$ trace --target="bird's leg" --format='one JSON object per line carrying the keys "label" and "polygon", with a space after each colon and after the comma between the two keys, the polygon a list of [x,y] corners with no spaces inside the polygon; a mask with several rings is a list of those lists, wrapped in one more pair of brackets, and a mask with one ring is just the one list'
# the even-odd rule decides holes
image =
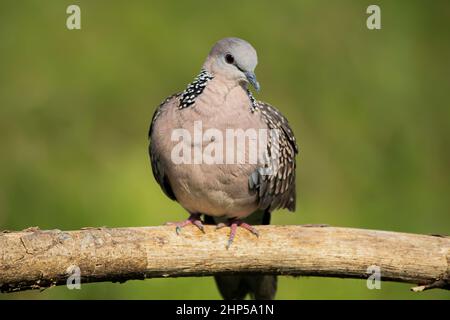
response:
{"label": "bird's leg", "polygon": [[230,227],[230,233],[226,248],[228,249],[231,245],[233,242],[236,235],[237,229],[239,227],[241,227],[247,230],[253,234],[257,237],[259,237],[259,233],[256,228],[247,223],[235,218],[231,219],[229,219],[227,223],[220,223],[216,226],[216,230],[225,227]]}
{"label": "bird's leg", "polygon": [[175,225],[176,227],[176,234],[180,234],[182,228],[186,226],[191,224],[194,225],[200,229],[203,233],[205,233],[203,224],[201,218],[201,214],[190,214],[189,218],[186,220],[179,222],[169,222],[165,224],[168,225]]}

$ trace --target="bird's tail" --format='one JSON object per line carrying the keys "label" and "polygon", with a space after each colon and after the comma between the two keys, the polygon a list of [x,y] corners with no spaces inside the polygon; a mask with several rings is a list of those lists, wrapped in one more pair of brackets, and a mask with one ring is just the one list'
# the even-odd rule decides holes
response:
{"label": "bird's tail", "polygon": [[214,276],[218,288],[222,296],[226,300],[242,300],[250,293],[251,298],[257,300],[271,300],[275,297],[277,285],[277,277],[272,275],[239,276],[231,276]]}
{"label": "bird's tail", "polygon": [[[214,276],[215,280],[220,293],[225,300],[242,300],[249,294],[252,299],[259,300],[271,300],[275,297],[277,286],[277,277],[272,275],[225,275],[221,276]],[[270,224],[271,213],[267,211],[257,211],[248,218],[243,220],[252,225],[259,224],[266,225]],[[205,223],[212,224],[218,223],[211,216],[205,216]]]}

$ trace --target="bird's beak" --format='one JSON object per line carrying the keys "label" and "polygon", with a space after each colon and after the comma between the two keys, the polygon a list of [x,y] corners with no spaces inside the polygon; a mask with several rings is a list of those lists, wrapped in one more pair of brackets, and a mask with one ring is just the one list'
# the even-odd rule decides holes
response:
{"label": "bird's beak", "polygon": [[250,82],[257,92],[260,90],[260,86],[256,78],[256,76],[253,72],[247,71],[249,72],[245,72],[245,75],[248,81]]}

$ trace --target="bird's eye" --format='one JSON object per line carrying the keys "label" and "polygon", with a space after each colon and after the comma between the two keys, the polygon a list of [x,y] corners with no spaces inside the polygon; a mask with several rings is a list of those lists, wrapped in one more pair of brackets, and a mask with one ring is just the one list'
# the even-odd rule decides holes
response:
{"label": "bird's eye", "polygon": [[228,64],[232,64],[234,63],[234,59],[233,55],[229,54],[226,54],[225,59]]}

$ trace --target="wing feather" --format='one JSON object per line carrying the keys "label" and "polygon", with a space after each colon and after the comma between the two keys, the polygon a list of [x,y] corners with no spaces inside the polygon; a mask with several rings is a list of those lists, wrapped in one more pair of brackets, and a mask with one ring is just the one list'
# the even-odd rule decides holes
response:
{"label": "wing feather", "polygon": [[296,156],[299,151],[293,132],[286,118],[274,107],[266,103],[259,101],[254,101],[255,112],[260,112],[263,119],[267,124],[269,129],[277,129],[277,143],[271,143],[269,138],[266,154],[266,159],[270,159],[266,165],[266,170],[257,169],[258,175],[257,179],[253,173],[250,178],[253,182],[248,184],[254,187],[250,189],[257,191],[259,198],[259,205],[260,209],[271,211],[280,208],[285,208],[294,212],[296,203],[295,182]]}

